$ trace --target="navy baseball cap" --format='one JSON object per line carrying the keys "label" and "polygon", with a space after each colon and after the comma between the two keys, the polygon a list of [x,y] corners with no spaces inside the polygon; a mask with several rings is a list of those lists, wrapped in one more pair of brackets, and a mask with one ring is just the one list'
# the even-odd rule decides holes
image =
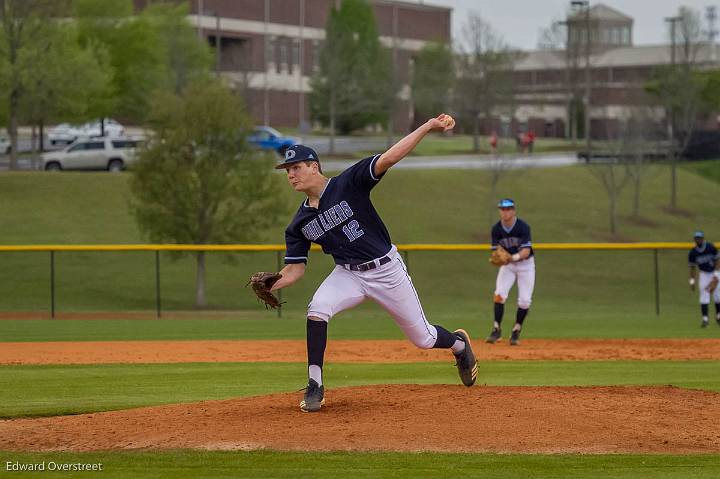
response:
{"label": "navy baseball cap", "polygon": [[319,163],[319,157],[313,149],[300,144],[296,144],[288,148],[285,152],[285,157],[283,161],[274,168],[278,169],[282,169],[294,163],[302,161],[315,161]]}
{"label": "navy baseball cap", "polygon": [[515,204],[513,200],[508,198],[504,199],[503,199],[497,204],[498,208],[515,208]]}
{"label": "navy baseball cap", "polygon": [[696,231],[694,234],[694,238],[704,238],[704,233],[701,231]]}

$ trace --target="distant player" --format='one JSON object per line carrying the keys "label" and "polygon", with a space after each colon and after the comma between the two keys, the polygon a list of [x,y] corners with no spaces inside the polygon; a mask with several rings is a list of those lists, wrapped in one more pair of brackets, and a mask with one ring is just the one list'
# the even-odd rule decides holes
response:
{"label": "distant player", "polygon": [[[285,267],[280,272],[282,276],[271,288],[275,290],[292,285],[304,275],[311,243],[318,243],[325,253],[333,256],[335,267],[315,292],[307,311],[308,384],[300,407],[303,412],[318,412],[324,403],[324,389],[322,372],[329,320],[339,313],[370,299],[382,306],[393,318],[409,340],[419,348],[444,348],[452,350],[462,382],[467,386],[474,385],[477,373],[477,365],[467,333],[461,329],[451,332],[440,326],[430,324],[426,318],[418,296],[401,256],[391,241],[387,229],[370,201],[370,192],[380,182],[387,170],[400,161],[431,131],[448,131],[454,127],[454,119],[444,114],[429,120],[384,153],[363,159],[331,179],[323,175],[317,153],[307,147],[298,144],[287,149],[284,162],[276,167],[286,170],[288,181],[293,189],[307,195],[285,232],[286,246]],[[402,198],[396,195],[396,202]]]}
{"label": "distant player", "polygon": [[497,277],[494,295],[494,323],[490,335],[486,338],[486,342],[493,344],[501,339],[502,335],[501,326],[504,314],[505,304],[511,288],[516,281],[518,285],[518,308],[516,314],[516,321],[511,333],[510,345],[518,345],[520,334],[531,304],[535,280],[535,265],[530,226],[516,216],[516,208],[513,199],[503,199],[498,204],[500,221],[493,226],[491,233],[492,249],[504,248],[509,254],[506,264],[500,267]]}
{"label": "distant player", "polygon": [[[720,327],[720,286],[717,285],[720,280],[720,254],[713,243],[707,242],[702,231],[697,231],[694,235],[694,239],[696,246],[690,250],[688,257],[690,272],[689,283],[691,290],[694,290],[696,283],[698,285],[702,319],[701,327],[706,328],[709,323],[709,305],[711,294],[715,303],[716,321]],[[696,268],[699,269],[699,277],[696,278]]]}

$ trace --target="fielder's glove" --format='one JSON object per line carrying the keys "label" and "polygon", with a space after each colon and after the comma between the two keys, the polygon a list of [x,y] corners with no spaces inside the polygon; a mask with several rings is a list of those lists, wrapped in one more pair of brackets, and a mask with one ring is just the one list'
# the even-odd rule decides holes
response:
{"label": "fielder's glove", "polygon": [[718,285],[720,281],[717,276],[713,276],[713,277],[710,282],[706,288],[706,292],[707,291],[711,293],[714,292]]}
{"label": "fielder's glove", "polygon": [[498,267],[506,265],[510,263],[513,256],[505,249],[502,246],[498,245],[496,249],[492,252],[489,262],[495,266],[499,266]]}
{"label": "fielder's glove", "polygon": [[282,303],[272,294],[271,289],[274,284],[283,276],[279,273],[263,272],[258,272],[253,274],[246,286],[252,284],[252,288],[258,299],[265,304],[266,309],[271,308],[273,309],[280,308]]}

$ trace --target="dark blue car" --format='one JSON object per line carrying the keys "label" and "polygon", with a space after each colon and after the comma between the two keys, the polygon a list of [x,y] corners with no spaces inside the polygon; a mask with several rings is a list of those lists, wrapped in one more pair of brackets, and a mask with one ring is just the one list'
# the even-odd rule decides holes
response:
{"label": "dark blue car", "polygon": [[280,132],[268,126],[260,126],[255,128],[251,135],[247,139],[249,143],[263,150],[271,150],[276,151],[279,155],[284,156],[286,149],[298,143],[297,138],[283,136]]}

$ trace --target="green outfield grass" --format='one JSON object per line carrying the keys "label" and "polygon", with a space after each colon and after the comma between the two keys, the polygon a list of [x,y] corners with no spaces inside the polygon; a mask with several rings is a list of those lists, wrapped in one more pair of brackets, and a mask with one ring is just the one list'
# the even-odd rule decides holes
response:
{"label": "green outfield grass", "polygon": [[[282,319],[278,319],[277,314],[263,309],[258,312],[230,314],[197,315],[200,319],[188,313],[175,319],[124,319],[0,320],[0,341],[66,341],[248,339],[305,339],[305,321],[303,311],[286,312]],[[570,314],[566,311],[553,312],[552,308],[539,308],[547,311],[543,313],[532,311],[523,333],[523,338],[720,338],[720,328],[713,324],[707,329],[700,329],[699,308],[691,308],[684,314],[679,310],[656,317],[653,311],[614,312],[610,305],[602,310],[585,310]],[[337,316],[331,321],[329,332],[332,339],[403,339],[403,335],[390,316],[374,304],[366,304]],[[468,331],[474,339],[484,338],[490,327],[492,308],[491,303],[473,315],[465,316],[453,310],[428,316],[429,321],[454,329],[462,327]],[[508,309],[508,325],[513,321],[514,307]]]}
{"label": "green outfield grass", "polygon": [[[79,463],[103,463],[103,471],[97,476],[109,478],[167,478],[172,479],[213,477],[292,478],[336,478],[351,473],[353,478],[460,478],[511,479],[541,478],[566,479],[619,479],[642,478],[665,479],[673,478],[692,479],[711,479],[720,475],[720,457],[710,455],[675,456],[659,455],[507,455],[422,453],[304,453],[173,451],[156,453],[144,452],[60,453],[26,453],[0,452],[0,471],[4,470],[7,461],[26,463],[50,462]],[[40,473],[42,477],[61,478],[89,477],[88,473],[46,472]],[[12,477],[31,477],[30,473],[12,473]]]}
{"label": "green outfield grass", "polygon": [[[21,173],[0,175],[0,199],[5,207],[0,212],[4,244],[134,243],[143,241],[128,211],[127,175],[71,174],[52,175]],[[485,172],[432,170],[424,171],[392,170],[372,196],[396,243],[485,243],[495,214],[488,192],[488,176]],[[637,315],[654,311],[652,252],[539,252],[537,292],[533,315],[540,318],[562,314],[571,317],[607,312]],[[535,242],[595,242],[608,240],[605,197],[598,181],[582,166],[567,168],[511,172],[502,177],[495,197],[512,196],[518,201],[520,216],[531,223]],[[56,258],[56,294],[58,311],[100,311],[153,310],[155,306],[154,257],[152,253],[57,253]],[[668,172],[658,166],[645,182],[642,197],[642,221],[628,219],[629,189],[621,200],[620,236],[615,238],[632,241],[686,241],[693,230],[703,228],[711,240],[720,236],[720,217],[712,207],[720,193],[720,184],[682,168],[679,175],[680,206],[691,214],[666,214]],[[412,253],[408,263],[427,311],[439,319],[450,313],[465,317],[482,314],[494,285],[495,270],[487,263],[485,253]],[[0,311],[41,311],[49,309],[49,255],[45,253],[2,253],[0,275]],[[254,314],[259,308],[252,295],[241,287],[252,272],[277,268],[276,253],[243,253],[232,263],[219,253],[209,257],[207,294],[210,310],[238,310]],[[661,309],[678,321],[695,312],[697,298],[687,291],[685,252],[660,252]],[[162,306],[169,310],[193,310],[195,265],[191,257],[174,263],[162,256]],[[287,313],[301,315],[315,288],[333,266],[329,258],[314,252],[305,279],[285,292]],[[264,242],[283,243],[283,223],[267,232]],[[288,190],[279,201],[297,205],[301,198]]]}
{"label": "green outfield grass", "polygon": [[[39,416],[73,414],[155,405],[296,391],[305,384],[306,372],[304,363],[191,363],[187,364],[6,366],[0,368],[0,417]],[[717,362],[707,361],[494,361],[479,363],[481,384],[511,386],[666,385],[720,391],[720,373],[717,369]],[[448,354],[448,363],[376,364],[327,364],[325,368],[325,382],[328,388],[373,384],[458,384],[457,373]]]}

